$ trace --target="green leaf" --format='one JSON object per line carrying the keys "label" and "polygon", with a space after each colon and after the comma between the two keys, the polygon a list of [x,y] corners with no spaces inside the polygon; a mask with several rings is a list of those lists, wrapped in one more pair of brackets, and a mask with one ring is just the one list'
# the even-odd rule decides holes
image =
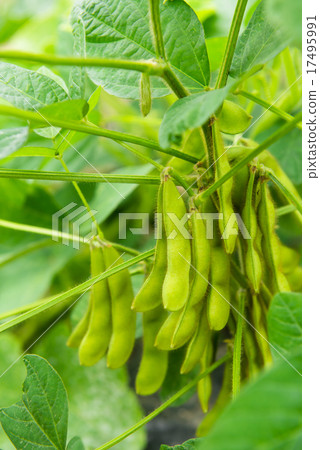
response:
{"label": "green leaf", "polygon": [[[156,57],[149,25],[148,2],[143,0],[82,0],[72,11],[72,25],[81,17],[85,26],[86,34],[86,48],[87,56],[96,57],[119,58],[138,60],[150,60]],[[161,22],[166,52],[167,57],[176,74],[184,85],[192,91],[201,90],[209,84],[210,72],[208,58],[202,26],[193,10],[182,0],[177,0],[160,3]],[[90,68],[86,71],[94,83],[102,86],[107,92],[121,97],[139,99],[139,80],[141,75],[137,72],[107,68]],[[152,79],[153,96],[160,97],[169,93],[168,89],[162,81],[156,78]]]}
{"label": "green leaf", "polygon": [[68,413],[68,403],[66,390],[60,377],[50,364],[44,359],[36,355],[27,355],[23,358],[27,369],[27,376],[23,385],[23,391],[22,400],[14,405],[0,410],[0,420],[6,433],[17,449],[33,450],[34,448],[45,449],[49,448],[63,450],[65,449],[67,435]]}
{"label": "green leaf", "polygon": [[[86,70],[84,67],[74,66],[71,69],[69,78],[70,94],[71,98],[75,99],[84,98],[85,94],[85,90]],[[86,57],[86,47],[85,26],[80,16],[77,21],[73,23],[73,34],[74,42],[73,55],[81,57]]]}
{"label": "green leaf", "polygon": [[[301,438],[301,377],[287,362],[280,360],[272,368],[264,372],[250,384],[244,387],[237,398],[227,406],[218,419],[207,437],[203,438],[199,450],[217,449],[222,450],[234,449],[239,450],[257,449],[270,450],[293,450]],[[291,359],[295,367],[301,369],[301,353]]]}
{"label": "green leaf", "polygon": [[159,142],[162,148],[168,148],[172,143],[179,145],[181,142],[182,136],[185,131],[202,126],[210,117],[213,114],[220,108],[231,89],[231,85],[220,89],[214,90],[191,95],[187,97],[178,100],[167,110],[162,121],[159,132]]}
{"label": "green leaf", "polygon": [[81,99],[74,99],[70,100],[67,100],[57,103],[52,104],[39,109],[39,113],[47,119],[50,124],[50,118],[56,119],[58,118],[62,120],[81,120],[87,113],[89,109],[89,105],[85,100]]}
{"label": "green leaf", "polygon": [[85,450],[85,448],[82,441],[80,437],[76,436],[69,441],[69,442],[67,446],[67,450]]}
{"label": "green leaf", "polygon": [[19,108],[27,110],[34,110],[60,101],[68,100],[68,95],[57,82],[47,76],[12,64],[0,62],[0,71],[1,75],[0,80],[0,97],[6,100],[10,103]]}
{"label": "green leaf", "polygon": [[235,78],[240,76],[258,64],[263,64],[275,57],[279,53],[287,46],[290,40],[275,24],[271,22],[265,12],[265,0],[262,0],[255,11],[246,29],[239,38],[236,48],[230,72],[230,75]]}
{"label": "green leaf", "polygon": [[20,148],[12,153],[11,152],[10,156],[5,160],[18,157],[47,157],[51,158],[55,157],[55,152],[57,151],[53,148],[42,147],[38,147],[26,146],[28,147],[24,147]]}
{"label": "green leaf", "polygon": [[[108,369],[104,358],[93,367],[82,367],[79,363],[77,350],[68,348],[66,343],[70,329],[69,322],[61,321],[40,340],[36,347],[35,351],[50,361],[54,363],[67,389],[69,401],[69,423],[68,432],[70,436],[80,435],[86,449],[93,449],[99,447],[101,443],[109,440],[120,434],[127,428],[142,418],[142,412],[135,394],[128,386],[128,379],[125,367],[117,370]],[[117,450],[140,450],[145,448],[145,432],[141,429],[128,438],[124,442],[117,445]]]}
{"label": "green leaf", "polygon": [[160,450],[195,450],[199,447],[196,446],[199,445],[199,444],[201,440],[199,439],[190,439],[182,444],[173,446],[169,446],[164,444],[161,445]]}
{"label": "green leaf", "polygon": [[302,344],[302,296],[298,293],[279,293],[274,296],[268,312],[268,334],[270,342],[277,351],[276,351],[271,348],[274,358],[276,359],[281,357],[279,353],[287,358],[289,358],[290,353],[301,348]]}
{"label": "green leaf", "polygon": [[290,35],[294,40],[294,42],[301,45],[302,37],[302,2],[299,0],[292,0],[289,2],[286,0],[266,0],[266,12],[268,15],[270,20],[285,33]]}
{"label": "green leaf", "polygon": [[28,127],[21,127],[17,128],[4,129],[0,130],[0,160],[10,155],[23,146],[26,141],[28,137],[29,129]]}

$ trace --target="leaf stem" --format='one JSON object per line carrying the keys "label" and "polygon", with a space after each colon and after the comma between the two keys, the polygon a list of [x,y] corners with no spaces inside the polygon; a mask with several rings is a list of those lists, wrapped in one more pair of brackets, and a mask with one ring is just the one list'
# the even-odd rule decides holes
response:
{"label": "leaf stem", "polygon": [[165,65],[151,60],[149,61],[135,61],[122,59],[90,57],[86,58],[71,56],[66,57],[64,56],[49,55],[43,54],[37,54],[15,50],[0,50],[0,59],[10,59],[27,61],[50,65],[70,66],[93,67],[105,67],[130,70],[147,73],[150,75],[155,75],[162,76]]}
{"label": "leaf stem", "polygon": [[119,142],[120,145],[128,150],[135,155],[140,159],[146,162],[151,164],[155,167],[161,172],[164,168],[164,166],[158,163],[151,158],[146,155],[143,154],[138,150],[134,148],[123,142]]}
{"label": "leaf stem", "polygon": [[270,169],[266,169],[266,171],[267,175],[270,179],[278,188],[284,195],[291,204],[295,206],[295,207],[299,212],[302,216],[302,202],[286,188],[276,176],[272,170]]}
{"label": "leaf stem", "polygon": [[279,130],[274,133],[246,156],[233,166],[227,173],[214,183],[206,190],[199,194],[198,199],[201,200],[207,198],[229,179],[233,176],[242,168],[246,166],[249,162],[260,154],[264,150],[280,139],[284,136],[295,127],[298,122],[301,121],[302,113],[300,113],[295,116],[293,120],[282,126]]}
{"label": "leaf stem", "polygon": [[8,169],[4,169],[0,168],[0,178],[11,178],[24,179],[41,180],[64,181],[91,182],[106,183],[104,182],[124,184],[147,184],[156,185],[160,184],[160,180],[159,176],[143,175],[128,175],[114,174],[92,173],[84,173],[72,172],[68,173],[51,171],[53,172],[32,170]]}
{"label": "leaf stem", "polygon": [[10,106],[4,105],[0,105],[0,115],[5,115],[12,116],[27,120],[41,125],[50,126],[82,132],[87,134],[105,137],[117,141],[123,141],[139,145],[156,150],[162,153],[168,154],[184,160],[189,161],[195,164],[199,161],[192,156],[177,150],[171,148],[165,149],[161,148],[159,144],[153,141],[139,137],[115,131],[108,130],[100,127],[87,125],[82,122],[78,122],[73,120],[63,120],[56,118],[47,118],[39,112],[37,113],[20,109]]}
{"label": "leaf stem", "polygon": [[[39,235],[49,236],[53,239],[55,237],[72,241],[80,242],[81,243],[88,244],[91,242],[83,237],[62,232],[57,230],[23,224],[9,221],[0,219],[0,227],[14,230],[27,232],[32,233]],[[140,252],[134,249],[125,246],[121,244],[111,242],[111,245],[119,250],[135,256],[140,255]]]}
{"label": "leaf stem", "polygon": [[236,323],[236,332],[234,338],[233,360],[232,383],[232,387],[233,399],[239,394],[241,385],[241,362],[242,344],[242,340],[244,308],[246,294],[244,290],[240,290],[238,295],[239,301],[239,306],[237,318]]}
{"label": "leaf stem", "polygon": [[234,54],[239,33],[244,14],[247,4],[248,0],[238,0],[232,21],[229,33],[225,51],[222,63],[219,72],[215,87],[217,89],[224,87],[226,84],[232,61]]}
{"label": "leaf stem", "polygon": [[160,9],[159,5],[161,0],[149,0],[149,9],[150,13],[151,25],[153,37],[157,58],[158,60],[161,59],[166,62],[166,57],[164,44],[162,32],[161,27],[160,13]]}
{"label": "leaf stem", "polygon": [[173,71],[169,64],[167,64],[165,68],[162,76],[163,78],[178,98],[182,98],[188,96],[189,94],[188,90],[185,88]]}
{"label": "leaf stem", "polygon": [[227,354],[213,364],[212,365],[177,392],[165,402],[152,412],[148,415],[142,419],[119,436],[104,444],[95,450],[106,450],[114,446],[125,439],[132,434],[155,418],[178,399],[195,386],[196,386],[198,382],[209,374],[223,364],[230,358],[230,354]]}
{"label": "leaf stem", "polygon": [[[277,115],[283,119],[289,122],[294,119],[294,116],[293,116],[270,103],[246,91],[242,90],[237,90],[233,93],[236,95],[239,95],[246,98],[263,107],[267,110],[269,110]],[[297,122],[296,126],[297,128],[302,129],[302,124]]]}
{"label": "leaf stem", "polygon": [[51,297],[45,302],[40,304],[33,309],[25,312],[17,317],[10,320],[1,325],[0,326],[0,333],[14,326],[23,322],[28,319],[53,307],[71,297],[88,291],[94,284],[136,264],[148,258],[153,255],[155,250],[151,249],[134,257],[123,263],[111,269],[108,269],[102,273],[96,276],[91,278],[80,284],[60,294]]}

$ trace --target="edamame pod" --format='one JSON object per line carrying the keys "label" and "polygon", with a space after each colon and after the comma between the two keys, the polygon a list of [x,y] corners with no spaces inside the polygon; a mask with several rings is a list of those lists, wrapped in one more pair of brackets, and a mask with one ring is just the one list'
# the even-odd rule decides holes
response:
{"label": "edamame pod", "polygon": [[251,310],[252,316],[252,320],[255,330],[256,339],[262,356],[263,361],[265,366],[272,364],[272,358],[270,348],[268,342],[268,338],[266,328],[266,324],[264,323],[264,319],[265,315],[263,313],[262,308],[256,295],[252,295],[252,306]]}
{"label": "edamame pod", "polygon": [[166,375],[168,364],[168,352],[159,349],[154,346],[155,339],[161,326],[167,315],[166,311],[161,307],[143,313],[143,353],[135,383],[137,395],[150,395],[157,391],[162,385]]}
{"label": "edamame pod", "polygon": [[[164,234],[164,229],[158,238],[156,243],[154,264],[150,274],[143,284],[140,290],[133,301],[132,308],[137,311],[142,312],[148,311],[155,308],[161,304],[162,300],[162,286],[166,274],[167,262],[167,255],[166,240]],[[161,218],[163,207],[162,208],[163,199],[163,184],[161,184],[158,193],[158,213]],[[161,219],[161,226],[163,229],[162,223]]]}
{"label": "edamame pod", "polygon": [[260,285],[262,275],[262,271],[260,257],[255,246],[255,242],[257,234],[257,221],[255,209],[253,207],[253,191],[256,169],[256,167],[251,167],[249,180],[246,193],[246,198],[242,216],[244,224],[245,225],[250,236],[250,238],[246,240],[245,265],[246,274],[255,293],[259,293]]}
{"label": "edamame pod", "polygon": [[207,316],[206,306],[204,306],[201,315],[200,321],[197,327],[197,330],[190,342],[189,342],[184,360],[179,373],[184,374],[190,372],[196,365],[200,360],[203,354],[207,344],[210,338],[210,331]]}
{"label": "edamame pod", "polygon": [[171,178],[168,174],[164,174],[163,191],[163,217],[164,225],[167,241],[167,270],[164,281],[162,290],[163,302],[164,308],[170,311],[176,311],[182,308],[188,299],[189,293],[189,277],[191,258],[191,251],[190,240],[188,237],[188,232],[180,222],[186,216],[186,210],[184,201]]}
{"label": "edamame pod", "polygon": [[[232,197],[231,197],[233,185],[233,179],[229,178],[218,190],[219,204],[219,212],[222,213],[222,220],[219,221],[220,231],[224,241],[224,245],[227,253],[232,254],[234,250],[238,232],[238,226],[232,203]],[[215,164],[215,181],[217,181],[230,170],[230,166],[221,135],[217,119],[213,124],[213,140]]]}
{"label": "edamame pod", "polygon": [[151,89],[150,78],[148,74],[146,73],[141,73],[140,86],[140,108],[141,112],[144,117],[148,115],[151,109],[152,98],[151,95]]}
{"label": "edamame pod", "polygon": [[287,280],[284,274],[280,270],[280,242],[275,232],[276,218],[274,205],[267,186],[266,180],[262,180],[261,185],[261,197],[258,209],[259,224],[262,232],[262,248],[266,263],[271,275],[271,282],[274,292],[278,292],[291,291]]}
{"label": "edamame pod", "polygon": [[[86,333],[80,344],[79,351],[79,357],[81,365],[89,366],[93,365],[103,357],[107,350],[111,334],[111,303],[109,289],[105,279],[94,284],[91,289],[91,295],[90,299],[91,305],[91,309],[89,325]],[[102,248],[94,242],[91,247],[91,273],[93,277],[102,273],[105,269]]]}
{"label": "edamame pod", "polygon": [[[197,387],[198,396],[202,410],[205,414],[208,410],[209,402],[212,388],[211,383],[211,379],[210,374],[203,378],[198,382]],[[209,366],[211,362],[213,354],[213,349],[212,342],[208,341],[206,348],[201,358],[201,372],[204,372]]]}
{"label": "edamame pod", "polygon": [[73,330],[67,342],[67,345],[72,348],[77,348],[80,346],[81,342],[87,331],[89,324],[90,320],[91,308],[91,303],[89,300],[89,304],[87,310],[85,314]]}
{"label": "edamame pod", "polygon": [[[185,310],[172,312],[167,318],[160,329],[155,342],[156,347],[162,350],[170,350],[179,348],[183,346],[192,336],[196,330],[199,313],[199,308],[195,307],[190,307]],[[173,339],[178,325],[178,334],[177,332],[175,338],[174,342]],[[183,316],[183,319],[179,325],[179,321]]]}
{"label": "edamame pod", "polygon": [[[108,282],[111,299],[112,325],[112,333],[107,356],[107,365],[111,368],[118,368],[125,364],[131,354],[135,341],[136,313],[131,308],[133,297],[133,292],[130,274],[127,268],[109,277]],[[106,245],[103,250],[105,264],[106,268],[112,268],[124,262],[116,249],[110,245]]]}
{"label": "edamame pod", "polygon": [[230,261],[228,256],[222,247],[215,247],[212,248],[210,279],[210,288],[207,302],[208,322],[211,330],[219,331],[225,327],[228,321],[230,310]]}
{"label": "edamame pod", "polygon": [[191,286],[190,295],[188,302],[191,306],[196,304],[201,301],[204,297],[208,287],[208,280],[210,265],[210,243],[206,235],[206,227],[201,215],[197,209],[193,208],[190,219],[192,232],[192,264],[191,273],[193,277]]}
{"label": "edamame pod", "polygon": [[225,100],[219,115],[219,124],[220,130],[224,133],[233,135],[237,134],[242,133],[249,127],[252,117],[247,111],[237,104],[228,100]]}

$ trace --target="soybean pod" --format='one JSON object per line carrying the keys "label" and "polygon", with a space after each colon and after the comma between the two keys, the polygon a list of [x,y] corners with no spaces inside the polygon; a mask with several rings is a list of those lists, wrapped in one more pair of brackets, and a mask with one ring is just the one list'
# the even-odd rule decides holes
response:
{"label": "soybean pod", "polygon": [[[198,382],[197,387],[198,396],[200,403],[202,409],[205,414],[208,410],[209,402],[211,394],[212,387],[210,374],[209,374],[203,378]],[[211,340],[209,340],[200,361],[201,363],[201,373],[205,371],[209,366],[212,360],[213,352],[213,346]]]}
{"label": "soybean pod", "polygon": [[257,226],[257,219],[255,210],[253,207],[253,190],[256,171],[256,167],[252,166],[250,170],[250,176],[247,188],[245,204],[242,216],[244,224],[246,227],[249,234],[249,239],[246,239],[245,266],[246,273],[252,288],[257,293],[259,292],[262,275],[262,270],[259,253],[256,248]]}
{"label": "soybean pod", "polygon": [[198,210],[193,205],[190,218],[192,234],[192,266],[191,271],[192,281],[190,295],[188,302],[191,306],[196,304],[204,298],[208,287],[208,280],[210,265],[210,243],[206,235],[206,227],[202,217]]}
{"label": "soybean pod", "polygon": [[89,304],[85,314],[73,330],[67,342],[67,345],[72,348],[77,348],[80,346],[81,342],[87,331],[89,325],[91,312],[91,301],[89,301]]}
{"label": "soybean pod", "polygon": [[263,362],[265,366],[272,364],[272,358],[270,349],[268,339],[266,328],[266,324],[264,319],[266,315],[263,313],[263,309],[259,301],[259,299],[256,295],[252,295],[252,306],[251,310],[252,322],[254,326],[255,330],[256,339],[259,347]]}
{"label": "soybean pod", "polygon": [[[79,354],[80,364],[87,366],[93,365],[103,357],[107,350],[110,339],[112,326],[111,323],[111,302],[109,289],[106,280],[101,280],[93,285],[91,289],[90,301],[91,305],[90,318],[87,331],[81,342],[79,349]],[[101,246],[95,242],[91,246],[91,273],[92,277],[99,275],[105,270],[105,266],[103,256],[103,252]]]}
{"label": "soybean pod", "polygon": [[[231,177],[218,189],[219,205],[219,212],[222,213],[222,220],[219,221],[220,231],[224,239],[224,245],[227,253],[232,254],[234,250],[238,232],[238,226],[235,214],[234,213],[232,201],[232,195],[233,181]],[[215,164],[215,181],[217,181],[228,172],[230,171],[230,166],[219,128],[219,124],[218,120],[215,120],[212,127],[213,133],[213,140]]]}
{"label": "soybean pod", "polygon": [[137,311],[142,312],[148,311],[155,308],[161,304],[162,300],[162,286],[166,274],[167,260],[167,247],[162,223],[163,199],[163,184],[161,184],[158,193],[158,205],[157,212],[160,219],[158,222],[158,230],[160,229],[161,233],[158,233],[155,251],[155,255],[154,264],[150,274],[143,284],[140,290],[133,301],[132,308]]}
{"label": "soybean pod", "polygon": [[261,183],[261,198],[259,203],[258,212],[259,223],[262,234],[262,250],[265,257],[266,264],[269,270],[274,293],[279,292],[290,291],[290,288],[287,279],[280,269],[280,242],[275,232],[276,218],[274,205],[265,179],[263,179]]}
{"label": "soybean pod", "polygon": [[183,363],[180,370],[181,374],[189,373],[196,365],[200,360],[203,354],[210,337],[211,332],[209,326],[207,316],[206,305],[202,309],[200,320],[195,333],[188,345]]}
{"label": "soybean pod", "polygon": [[143,353],[135,383],[137,395],[150,395],[157,391],[162,385],[166,375],[168,364],[168,352],[159,349],[154,346],[155,339],[161,326],[167,315],[167,314],[162,307],[158,307],[153,310],[149,311],[143,313]]}
{"label": "soybean pod", "polygon": [[[109,277],[108,281],[111,299],[112,323],[112,333],[107,356],[107,365],[111,368],[118,368],[125,364],[131,354],[135,341],[136,313],[131,308],[133,297],[133,292],[130,274],[127,268]],[[108,268],[115,267],[124,262],[116,249],[110,245],[106,245],[103,250],[105,265]]]}
{"label": "soybean pod", "polygon": [[191,259],[191,249],[189,236],[188,232],[181,222],[185,218],[187,213],[183,199],[172,180],[167,173],[163,173],[163,217],[164,225],[167,241],[167,271],[165,276],[162,290],[163,302],[164,308],[170,311],[176,311],[182,308],[185,304],[189,295],[189,278]]}

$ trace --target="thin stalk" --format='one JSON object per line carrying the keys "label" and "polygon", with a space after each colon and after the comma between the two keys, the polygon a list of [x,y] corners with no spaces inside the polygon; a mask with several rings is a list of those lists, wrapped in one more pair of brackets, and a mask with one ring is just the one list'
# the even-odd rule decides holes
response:
{"label": "thin stalk", "polygon": [[241,364],[242,342],[243,324],[244,320],[243,318],[244,312],[245,298],[246,296],[245,291],[240,291],[239,296],[239,306],[237,318],[236,323],[236,332],[234,338],[233,360],[232,381],[232,387],[233,399],[239,394],[241,385]]}
{"label": "thin stalk", "polygon": [[71,120],[63,120],[56,118],[47,118],[42,115],[41,112],[37,113],[23,110],[10,106],[4,105],[0,105],[0,115],[6,115],[21,118],[41,125],[50,126],[82,132],[87,134],[105,137],[117,141],[123,141],[139,145],[159,151],[159,152],[171,155],[181,159],[189,161],[195,164],[199,161],[192,156],[171,148],[166,149],[162,149],[159,144],[153,141],[139,137],[130,135],[123,133],[109,130],[96,126],[87,125],[82,122],[79,122]]}
{"label": "thin stalk", "polygon": [[140,159],[148,163],[153,165],[155,167],[161,172],[164,168],[164,166],[158,163],[151,158],[146,155],[143,154],[138,150],[128,145],[123,142],[119,142],[120,145],[128,150],[135,155]]}
{"label": "thin stalk", "polygon": [[264,150],[280,139],[293,129],[298,122],[301,121],[302,113],[298,113],[292,121],[282,126],[279,130],[274,133],[246,156],[233,166],[227,173],[214,183],[205,191],[198,196],[199,200],[207,198],[229,179],[235,175],[239,170],[246,166],[249,162],[260,154]]}
{"label": "thin stalk", "polygon": [[[239,90],[234,92],[234,94],[239,95],[246,98],[272,112],[279,116],[281,118],[289,122],[294,119],[294,116],[293,116],[270,103],[246,91],[242,90]],[[302,124],[297,122],[296,126],[297,128],[302,129]]]}
{"label": "thin stalk", "polygon": [[72,172],[68,173],[51,171],[53,172],[31,170],[9,169],[0,169],[0,178],[12,178],[23,179],[42,180],[61,181],[94,182],[103,183],[107,182],[111,183],[128,184],[146,184],[157,185],[161,182],[159,176],[143,175],[128,175],[114,174],[92,173],[86,173]]}
{"label": "thin stalk", "polygon": [[277,217],[280,217],[293,212],[296,211],[296,207],[294,205],[290,204],[288,205],[287,205],[277,208],[276,213]]}
{"label": "thin stalk", "polygon": [[122,69],[148,73],[149,75],[162,76],[164,69],[164,65],[154,61],[137,61],[107,58],[90,57],[86,58],[71,56],[60,56],[41,54],[37,54],[15,50],[0,50],[0,59],[10,59],[27,61],[50,65],[70,66],[91,67],[106,67]]}
{"label": "thin stalk", "polygon": [[168,63],[165,68],[162,76],[163,78],[176,95],[178,98],[182,98],[188,96],[189,94],[188,90],[185,88],[173,71],[171,67],[170,67]]}
{"label": "thin stalk", "polygon": [[197,385],[198,382],[209,374],[227,361],[231,357],[228,353],[212,365],[177,392],[165,402],[152,412],[148,415],[142,419],[119,436],[104,444],[95,450],[106,450],[114,446],[125,439],[129,436],[148,423],[156,417],[183,395]]}
{"label": "thin stalk", "polygon": [[134,257],[127,261],[111,269],[109,269],[98,275],[89,279],[82,283],[60,294],[51,297],[45,302],[40,304],[31,310],[25,312],[17,317],[10,320],[1,325],[0,326],[0,333],[37,315],[61,303],[72,296],[86,292],[96,283],[132,266],[148,258],[153,255],[155,250],[152,249]]}
{"label": "thin stalk", "polygon": [[229,72],[234,54],[239,33],[244,14],[247,4],[248,0],[238,0],[232,21],[229,33],[225,51],[222,63],[219,72],[215,87],[216,89],[220,89],[226,85]]}
{"label": "thin stalk", "polygon": [[[89,244],[90,240],[84,238],[84,237],[73,235],[56,230],[24,224],[9,221],[0,219],[0,227],[14,230],[21,231],[42,235],[64,239],[85,244]],[[125,246],[121,244],[110,242],[111,245],[117,249],[132,255],[140,255],[140,252],[134,249]]]}
{"label": "thin stalk", "polygon": [[149,7],[151,23],[151,27],[153,36],[157,59],[161,59],[166,62],[166,57],[164,43],[161,26],[160,13],[160,8],[159,6],[160,0],[149,0]]}
{"label": "thin stalk", "polygon": [[298,212],[302,215],[302,202],[286,188],[276,176],[272,170],[268,169],[266,169],[266,173],[268,177],[278,188],[292,205],[294,205]]}
{"label": "thin stalk", "polygon": [[[93,213],[81,189],[76,181],[72,181],[72,183],[81,200],[83,204],[86,208],[89,214],[93,224],[98,233],[98,235],[102,238],[104,237],[101,229]],[[60,158],[58,158],[61,164],[67,173],[70,174],[70,172],[65,162],[61,156]]]}
{"label": "thin stalk", "polygon": [[170,175],[176,180],[175,183],[176,185],[180,185],[181,186],[185,189],[189,196],[194,196],[194,192],[191,187],[182,176],[179,175],[179,174],[174,168],[170,167],[169,170]]}

